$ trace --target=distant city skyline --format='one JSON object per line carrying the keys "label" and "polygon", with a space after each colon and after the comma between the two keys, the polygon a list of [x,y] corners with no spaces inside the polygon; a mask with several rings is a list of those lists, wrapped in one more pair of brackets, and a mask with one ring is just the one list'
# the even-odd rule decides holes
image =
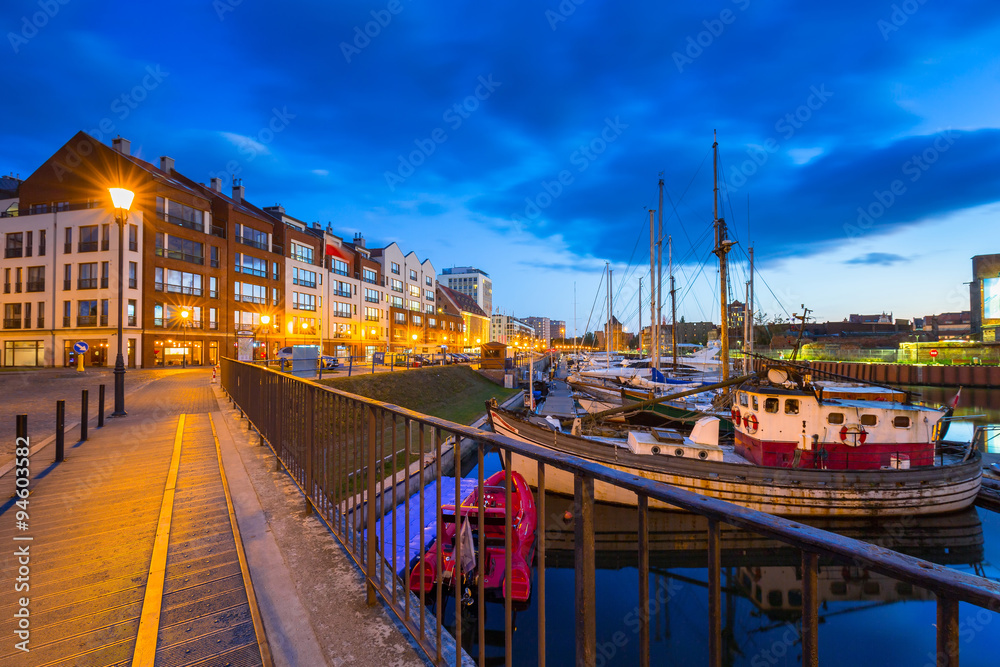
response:
{"label": "distant city skyline", "polygon": [[[38,3],[16,0],[8,8],[6,78],[13,95],[1,131],[0,172],[26,176],[79,129],[106,143],[119,134],[147,161],[169,154],[182,172],[200,181],[243,179],[248,200],[261,207],[279,204],[299,220],[329,224],[346,239],[361,231],[374,247],[396,242],[441,266],[476,266],[491,275],[494,309],[565,320],[568,334],[598,329],[607,318],[601,275],[608,260],[614,272],[614,315],[633,331],[649,322],[648,209],[658,208],[656,179],[665,178],[664,227],[673,240],[679,319],[719,321],[719,289],[712,245],[712,131],[719,131],[721,210],[733,235],[731,297],[744,300],[748,247],[756,248],[758,312],[787,316],[807,305],[821,322],[885,310],[903,319],[969,309],[970,257],[998,251],[1000,129],[995,115],[1000,89],[1000,5],[979,0],[953,5],[918,2],[909,13],[890,3],[774,6],[742,0],[711,6],[572,4],[572,10],[522,1],[495,6],[427,7],[403,3],[387,24],[368,30],[379,8],[367,3],[302,3],[290,12],[250,3],[195,3],[157,7],[111,1],[100,14],[83,4],[67,3],[41,26],[30,24]],[[181,35],[198,49],[164,49],[160,35]]]}

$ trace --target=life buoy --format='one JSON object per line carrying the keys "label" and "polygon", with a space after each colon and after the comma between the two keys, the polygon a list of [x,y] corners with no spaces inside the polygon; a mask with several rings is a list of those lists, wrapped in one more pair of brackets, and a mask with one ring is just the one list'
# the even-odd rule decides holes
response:
{"label": "life buoy", "polygon": [[759,425],[757,418],[754,414],[750,413],[745,417],[743,419],[744,426],[748,432],[752,434],[757,432]]}
{"label": "life buoy", "polygon": [[741,418],[741,414],[739,408],[733,405],[731,412],[731,418],[734,424],[739,425]]}
{"label": "life buoy", "polygon": [[846,424],[840,429],[839,436],[841,441],[850,446],[859,446],[865,444],[867,433],[863,426],[859,424]]}

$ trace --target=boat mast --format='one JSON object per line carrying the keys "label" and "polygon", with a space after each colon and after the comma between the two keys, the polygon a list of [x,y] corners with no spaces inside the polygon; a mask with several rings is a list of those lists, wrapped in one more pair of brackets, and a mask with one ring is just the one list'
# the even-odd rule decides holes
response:
{"label": "boat mast", "polygon": [[670,284],[671,308],[671,335],[672,349],[673,369],[676,374],[677,368],[677,344],[676,301],[674,277],[672,269],[672,236],[668,240]]}
{"label": "boat mast", "polygon": [[[747,334],[745,340],[747,344],[748,352],[748,357],[753,354],[754,348],[754,326],[753,322],[754,312],[754,250],[752,246],[749,248],[750,272],[749,288],[747,302]],[[752,360],[749,366],[752,367]],[[749,367],[746,372],[749,372]]]}
{"label": "boat mast", "polygon": [[639,275],[639,279],[638,302],[639,302],[638,313],[639,320],[638,325],[639,338],[638,345],[638,352],[641,359],[642,354],[641,343],[642,343],[641,324],[641,315],[643,303],[641,293],[641,287],[642,279]]}
{"label": "boat mast", "polygon": [[657,257],[657,297],[656,302],[657,344],[657,369],[659,370],[660,344],[659,335],[661,331],[662,321],[662,254],[663,228],[662,214],[663,204],[663,194],[664,182],[661,174],[658,183],[659,196],[658,203],[658,229],[656,241]]}
{"label": "boat mast", "polygon": [[726,238],[726,224],[724,219],[719,217],[718,206],[718,147],[717,136],[714,132],[713,151],[713,197],[716,243],[713,253],[719,257],[721,320],[720,334],[721,350],[721,378],[724,383],[729,377],[729,357],[727,291],[727,269],[726,256],[732,244]]}
{"label": "boat mast", "polygon": [[655,240],[654,211],[650,209],[649,213],[650,237],[650,308],[651,338],[650,353],[654,369],[659,370],[659,364],[658,325],[656,315],[656,296],[655,265]]}
{"label": "boat mast", "polygon": [[606,344],[608,367],[610,367],[613,330],[613,317],[612,312],[613,308],[612,293],[612,274],[613,272],[608,264],[608,327],[606,339]]}
{"label": "boat mast", "polygon": [[579,341],[577,337],[577,304],[576,285],[576,281],[574,281],[574,328],[573,326],[574,340],[575,354],[577,358],[576,360],[579,365]]}

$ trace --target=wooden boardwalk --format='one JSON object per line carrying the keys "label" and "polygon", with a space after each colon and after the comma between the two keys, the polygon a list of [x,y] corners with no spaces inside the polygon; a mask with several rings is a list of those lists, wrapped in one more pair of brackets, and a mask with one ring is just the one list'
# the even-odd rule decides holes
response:
{"label": "wooden boardwalk", "polygon": [[45,448],[31,460],[31,492],[23,525],[14,518],[22,509],[13,503],[14,473],[0,480],[0,540],[5,544],[4,573],[18,572],[13,546],[26,546],[30,555],[28,602],[30,636],[27,653],[15,648],[18,602],[13,594],[0,596],[0,635],[10,638],[0,646],[0,665],[271,665],[270,659],[232,509],[211,411],[218,409],[209,388],[178,380],[175,386],[137,392],[126,419],[108,420],[104,429],[91,429],[90,440],[73,446],[79,431],[67,432],[66,462],[50,466],[55,447]]}

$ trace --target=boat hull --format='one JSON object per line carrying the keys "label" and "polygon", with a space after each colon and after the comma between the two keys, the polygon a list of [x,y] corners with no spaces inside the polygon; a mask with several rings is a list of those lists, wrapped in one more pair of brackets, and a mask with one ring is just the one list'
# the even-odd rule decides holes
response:
{"label": "boat hull", "polygon": [[[659,455],[641,455],[613,446],[567,435],[515,420],[508,415],[491,411],[491,420],[498,433],[554,451],[579,456],[630,475],[634,475],[764,512],[784,516],[860,516],[875,517],[941,514],[961,510],[973,503],[980,488],[982,469],[978,453],[960,464],[901,470],[849,470],[839,471],[765,467],[717,461],[704,461]],[[626,505],[637,505],[635,493],[595,480],[595,497],[597,501]],[[574,477],[572,473],[549,466],[546,470],[546,490],[563,494],[574,494]],[[529,485],[538,488],[537,461],[514,453],[512,460],[514,470],[522,474]],[[669,504],[650,498],[649,507],[670,508]]]}

